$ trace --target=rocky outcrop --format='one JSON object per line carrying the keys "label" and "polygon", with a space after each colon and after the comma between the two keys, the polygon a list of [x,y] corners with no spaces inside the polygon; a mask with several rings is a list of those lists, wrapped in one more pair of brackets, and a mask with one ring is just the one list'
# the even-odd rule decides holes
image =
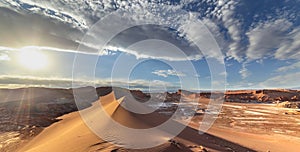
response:
{"label": "rocky outcrop", "polygon": [[287,101],[285,102],[280,103],[276,106],[280,107],[289,108],[296,109],[300,109],[300,102],[291,102]]}
{"label": "rocky outcrop", "polygon": [[131,95],[138,101],[142,102],[146,102],[150,99],[150,95],[142,92],[143,91],[137,90],[130,90]]}
{"label": "rocky outcrop", "polygon": [[246,91],[248,90],[234,91],[229,91],[225,93],[225,100],[229,102],[275,102],[294,101],[299,101],[300,97],[300,92],[296,90],[277,89],[277,90],[252,90]]}

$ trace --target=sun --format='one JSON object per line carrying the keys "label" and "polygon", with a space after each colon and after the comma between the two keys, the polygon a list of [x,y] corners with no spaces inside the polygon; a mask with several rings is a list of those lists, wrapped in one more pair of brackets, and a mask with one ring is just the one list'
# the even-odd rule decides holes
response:
{"label": "sun", "polygon": [[19,58],[18,60],[21,65],[28,69],[33,70],[37,70],[45,68],[48,64],[48,59],[46,55],[40,51],[36,49],[32,48],[25,48],[27,49],[22,49],[20,53]]}

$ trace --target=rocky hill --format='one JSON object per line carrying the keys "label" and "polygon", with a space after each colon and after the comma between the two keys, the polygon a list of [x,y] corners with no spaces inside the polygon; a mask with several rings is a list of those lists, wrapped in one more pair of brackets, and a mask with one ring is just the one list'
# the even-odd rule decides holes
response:
{"label": "rocky hill", "polygon": [[227,91],[225,94],[225,100],[229,102],[275,102],[294,101],[299,101],[300,99],[300,91],[298,90],[297,90],[278,89],[274,90],[252,90],[232,91]]}

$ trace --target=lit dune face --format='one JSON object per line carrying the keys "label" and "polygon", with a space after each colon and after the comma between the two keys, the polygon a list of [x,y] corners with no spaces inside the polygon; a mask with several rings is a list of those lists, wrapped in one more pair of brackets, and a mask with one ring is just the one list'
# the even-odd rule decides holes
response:
{"label": "lit dune face", "polygon": [[42,69],[47,67],[48,63],[48,59],[46,55],[40,51],[39,50],[31,49],[22,49],[18,58],[19,63],[24,67],[31,70],[37,70]]}

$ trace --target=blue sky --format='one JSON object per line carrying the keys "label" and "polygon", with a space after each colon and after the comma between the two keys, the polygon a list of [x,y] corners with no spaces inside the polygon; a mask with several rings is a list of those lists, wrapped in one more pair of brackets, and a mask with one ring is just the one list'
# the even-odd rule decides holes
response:
{"label": "blue sky", "polygon": [[[211,85],[219,82],[211,82],[211,72],[206,61],[210,59],[216,59],[216,62],[224,63],[225,71],[220,70],[219,75],[227,79],[224,85],[228,89],[286,88],[299,88],[300,64],[300,0],[287,0],[277,1],[269,0],[251,1],[241,0],[235,1],[223,0],[143,1],[131,0],[126,2],[121,0],[107,1],[66,1],[58,0],[46,1],[24,0],[2,0],[0,4],[0,87],[21,87],[32,86],[55,87],[72,87],[72,80],[84,85],[93,82],[98,86],[110,85],[112,74],[114,83],[123,87],[129,86],[133,88],[146,90],[150,87],[165,87],[172,90],[182,87],[181,78],[184,82],[184,89],[199,89],[203,90],[211,89]],[[121,20],[127,17],[134,22],[139,22],[141,15],[153,23],[172,25],[172,29],[164,26],[152,25],[135,26],[118,33],[106,46],[105,51],[99,54],[99,42],[104,42],[106,33],[113,33],[119,25],[131,25]],[[31,69],[19,63],[21,51],[34,50],[47,57],[47,66],[39,69]],[[117,10],[128,10],[130,15],[119,19],[111,18],[105,22],[105,31],[90,32],[99,21]],[[201,27],[199,22],[203,23],[218,45],[219,50],[211,47],[214,43],[201,31],[195,31],[196,27]],[[201,39],[201,46],[197,47],[194,40]],[[74,71],[74,61],[76,71],[75,78],[71,77]],[[140,63],[133,66],[127,67],[134,63]],[[130,75],[126,75],[129,69],[131,70]],[[84,37],[90,41],[82,41]]]}

